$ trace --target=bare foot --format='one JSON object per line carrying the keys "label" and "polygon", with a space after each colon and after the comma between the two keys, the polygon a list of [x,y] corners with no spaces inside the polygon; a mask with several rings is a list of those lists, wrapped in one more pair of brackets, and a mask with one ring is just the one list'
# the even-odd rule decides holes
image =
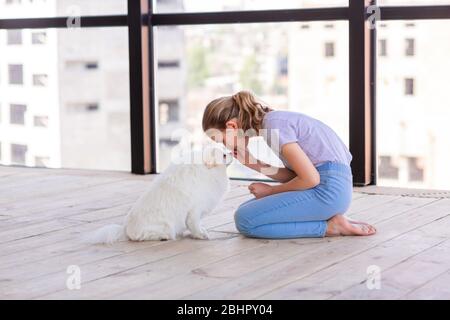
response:
{"label": "bare foot", "polygon": [[358,221],[352,220],[348,218],[346,218],[348,222],[350,222],[352,224],[358,224],[367,225],[371,225],[365,222]]}
{"label": "bare foot", "polygon": [[338,214],[340,215],[336,215],[327,221],[327,230],[325,236],[367,236],[372,235],[376,233],[376,229],[371,225],[366,223],[349,220],[342,215]]}

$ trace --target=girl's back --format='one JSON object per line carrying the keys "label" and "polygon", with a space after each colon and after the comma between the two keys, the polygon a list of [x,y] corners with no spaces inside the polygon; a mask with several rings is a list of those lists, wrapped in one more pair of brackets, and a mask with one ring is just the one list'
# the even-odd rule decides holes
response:
{"label": "girl's back", "polygon": [[287,167],[290,167],[280,153],[281,146],[287,143],[297,142],[310,159],[312,163],[316,166],[327,161],[337,162],[349,165],[352,159],[352,156],[348,149],[338,135],[327,125],[319,120],[299,112],[287,111],[271,111],[266,114],[264,118],[262,128],[267,130],[267,134],[262,134],[269,145],[280,158]]}

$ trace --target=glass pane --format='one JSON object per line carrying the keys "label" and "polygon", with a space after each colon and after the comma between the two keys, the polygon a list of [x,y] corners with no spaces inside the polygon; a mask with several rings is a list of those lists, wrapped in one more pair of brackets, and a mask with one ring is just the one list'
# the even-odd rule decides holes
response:
{"label": "glass pane", "polygon": [[397,6],[402,5],[406,6],[423,5],[448,5],[450,4],[450,0],[378,0],[377,3],[382,6]]}
{"label": "glass pane", "polygon": [[0,18],[18,18],[41,17],[70,16],[99,15],[104,15],[127,14],[127,0],[50,0],[36,0],[32,1],[26,0],[0,0]]}
{"label": "glass pane", "polygon": [[[204,108],[211,100],[224,95],[230,95],[242,89],[250,90],[275,109],[300,111],[321,120],[333,128],[348,146],[348,22],[315,22],[309,23],[244,24],[171,27],[160,27],[156,29],[158,61],[157,80],[157,96],[159,100],[159,153],[160,171],[167,166],[174,148],[183,139],[173,134],[178,128],[187,130],[193,146],[200,146],[203,135],[201,123]],[[231,176],[248,178],[263,177],[236,163],[229,169]],[[280,165],[279,159],[268,151],[259,155],[265,160]],[[250,150],[256,150],[256,146],[266,145],[259,139],[253,139]],[[178,112],[178,116],[171,115],[171,112]]]}
{"label": "glass pane", "polygon": [[309,8],[330,7],[337,7],[348,6],[348,0],[323,0],[319,1],[315,0],[280,0],[276,1],[272,0],[202,0],[154,0],[156,3],[156,8],[155,12],[159,13],[180,12],[197,12],[220,11],[260,10],[281,9]]}
{"label": "glass pane", "polygon": [[[18,164],[29,166],[40,166],[72,168],[122,170],[130,170],[129,88],[128,35],[126,28],[91,28],[87,29],[62,29],[22,30],[22,45],[8,45],[6,30],[0,30],[0,163],[5,165]],[[33,41],[38,39],[46,41]]]}
{"label": "glass pane", "polygon": [[[434,20],[436,21],[391,21],[379,23],[377,30],[379,40],[384,40],[386,44],[384,55],[378,55],[377,106],[377,141],[378,163],[378,185],[414,188],[450,189],[450,172],[448,168],[450,157],[448,142],[450,135],[450,104],[449,81],[450,67],[448,60],[450,53],[450,43],[447,38],[450,21]],[[410,49],[412,39],[414,43],[414,50]]]}

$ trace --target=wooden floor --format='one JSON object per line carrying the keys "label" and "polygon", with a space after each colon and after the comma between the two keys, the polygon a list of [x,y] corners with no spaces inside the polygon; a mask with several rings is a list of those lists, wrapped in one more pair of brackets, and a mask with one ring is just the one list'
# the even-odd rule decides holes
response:
{"label": "wooden floor", "polygon": [[[374,223],[379,231],[377,236],[282,240],[248,239],[238,234],[233,223],[233,211],[240,203],[249,198],[245,182],[232,181],[233,188],[216,212],[204,218],[213,240],[195,240],[188,238],[177,241],[134,243],[128,242],[107,246],[86,244],[82,239],[88,232],[109,223],[120,222],[127,210],[149,183],[153,176],[136,176],[128,173],[0,167],[0,299],[7,299],[282,299],[450,299],[450,199],[435,197],[422,197],[376,194],[376,187],[368,195],[363,189],[355,189],[354,200],[348,213],[350,217]],[[80,270],[81,289],[69,290],[66,282],[76,276],[72,270]]]}

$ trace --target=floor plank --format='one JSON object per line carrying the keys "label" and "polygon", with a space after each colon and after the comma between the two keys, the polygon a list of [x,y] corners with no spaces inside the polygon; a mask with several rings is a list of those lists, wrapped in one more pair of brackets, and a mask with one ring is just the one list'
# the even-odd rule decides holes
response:
{"label": "floor plank", "polygon": [[450,283],[450,269],[438,276],[422,286],[415,289],[408,293],[406,296],[401,298],[415,300],[421,299],[432,300],[450,300],[450,288],[448,284]]}

